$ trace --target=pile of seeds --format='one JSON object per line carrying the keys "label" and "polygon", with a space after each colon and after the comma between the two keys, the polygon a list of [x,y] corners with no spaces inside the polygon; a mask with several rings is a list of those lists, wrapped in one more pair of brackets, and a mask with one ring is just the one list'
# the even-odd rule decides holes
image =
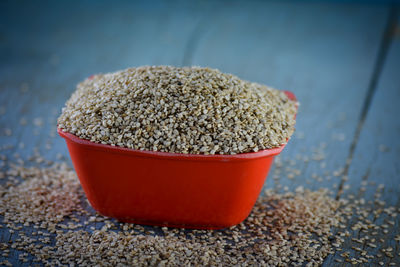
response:
{"label": "pile of seeds", "polygon": [[4,216],[3,222],[6,223],[12,222],[26,224],[27,226],[31,223],[53,222],[57,223],[63,220],[64,216],[68,215],[75,211],[79,202],[79,198],[78,190],[80,190],[80,185],[74,171],[68,167],[66,163],[61,164],[55,164],[48,168],[34,168],[36,167],[27,168],[15,165],[5,174],[15,177],[21,177],[24,181],[20,183],[9,184],[5,187],[1,187],[0,195],[2,195],[0,202],[0,214]]}
{"label": "pile of seeds", "polygon": [[[36,155],[42,163],[33,163],[34,167],[23,167],[20,160],[18,164],[8,163],[6,172],[0,172],[3,185],[0,186],[0,213],[1,225],[6,226],[0,239],[0,265],[25,264],[64,265],[102,265],[106,266],[125,265],[164,266],[189,265],[245,265],[268,266],[320,266],[329,255],[335,254],[335,262],[347,262],[353,264],[364,264],[395,265],[400,255],[397,247],[400,243],[400,235],[394,236],[388,229],[395,226],[399,219],[400,207],[388,207],[381,199],[383,186],[376,187],[376,191],[374,204],[349,195],[347,199],[342,196],[339,201],[335,200],[329,190],[308,191],[300,187],[290,193],[286,187],[283,191],[268,190],[258,200],[248,218],[237,226],[222,230],[187,230],[162,227],[152,227],[118,222],[95,213],[87,203],[74,171],[64,163],[59,163],[46,167],[39,164],[50,164]],[[274,173],[281,169],[282,161],[278,159]],[[343,247],[350,248],[344,252]]]}
{"label": "pile of seeds", "polygon": [[297,102],[288,99],[286,93],[262,85],[241,80],[237,77],[214,69],[195,67],[181,68],[166,66],[132,68],[113,73],[96,75],[79,84],[76,90],[66,104],[58,121],[58,127],[81,138],[100,143],[143,150],[197,154],[233,154],[249,152],[276,147],[285,144],[294,131],[295,117]]}
{"label": "pile of seeds", "polygon": [[[18,260],[32,263],[39,262],[52,265],[69,264],[138,265],[186,265],[190,264],[213,265],[228,265],[239,264],[280,266],[310,264],[320,265],[329,254],[338,253],[346,260],[352,263],[367,263],[375,257],[367,253],[362,247],[376,247],[374,238],[367,238],[364,231],[371,231],[371,235],[379,235],[379,226],[369,221],[368,215],[377,212],[390,218],[390,224],[400,211],[389,207],[384,209],[370,210],[357,200],[352,202],[346,199],[335,201],[328,190],[324,189],[313,192],[299,188],[293,193],[279,193],[269,190],[257,202],[250,216],[242,223],[229,229],[217,231],[172,229],[155,227],[145,227],[137,225],[117,222],[98,215],[83,202],[84,196],[74,172],[64,164],[55,164],[51,167],[41,168],[33,167],[27,168],[13,164],[5,175],[11,182],[6,186],[0,187],[0,214],[10,233],[18,236],[11,242],[1,244],[3,257],[8,257],[10,250],[22,251]],[[340,245],[350,237],[360,243],[360,247],[354,247],[360,255],[358,258],[349,258],[349,252],[341,252]],[[347,226],[352,219],[350,226],[355,231],[362,230],[355,239],[346,229],[341,230],[341,226]],[[393,248],[387,247],[384,252],[387,257],[394,256]],[[23,177],[21,183],[15,177]]]}
{"label": "pile of seeds", "polygon": [[[8,256],[10,249],[25,251],[19,259],[24,262],[28,262],[28,255],[33,255],[33,261],[52,265],[67,264],[82,264],[95,265],[101,263],[109,266],[122,265],[165,265],[170,266],[195,264],[208,265],[225,265],[240,264],[285,266],[289,264],[298,265],[308,262],[320,264],[329,253],[333,253],[333,248],[329,241],[332,235],[332,227],[337,226],[341,218],[335,213],[340,203],[331,198],[328,192],[323,190],[312,192],[299,189],[295,193],[277,194],[269,191],[259,199],[248,219],[236,226],[221,231],[201,230],[188,230],[144,227],[131,224],[119,223],[96,214],[79,201],[83,196],[74,172],[63,164],[57,164],[46,168],[33,167],[29,168],[13,165],[8,174],[23,177],[23,181],[7,187],[0,187],[0,214],[9,231],[18,233],[18,237],[9,244],[3,243],[3,256]],[[99,227],[89,229],[85,226],[94,221],[99,222]],[[24,226],[33,226],[34,231],[28,234],[24,230]]]}

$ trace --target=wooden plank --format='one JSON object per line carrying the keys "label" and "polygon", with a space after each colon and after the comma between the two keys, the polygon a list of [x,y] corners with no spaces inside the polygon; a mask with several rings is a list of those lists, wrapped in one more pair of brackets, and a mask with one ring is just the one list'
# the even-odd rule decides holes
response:
{"label": "wooden plank", "polygon": [[[219,11],[220,16],[216,17],[200,39],[197,50],[193,56],[193,64],[211,66],[237,75],[242,78],[267,84],[277,88],[291,90],[296,94],[301,103],[297,124],[297,138],[293,138],[282,154],[282,168],[271,170],[275,177],[294,177],[290,179],[281,179],[277,186],[287,186],[291,188],[302,185],[314,189],[323,186],[331,188],[340,183],[340,178],[333,177],[345,164],[369,82],[388,14],[386,7],[335,4],[329,3],[303,3],[252,2],[244,4],[239,1],[232,1]],[[303,156],[318,158],[323,152],[325,160],[304,162]],[[273,180],[268,178],[267,187],[272,186]],[[321,182],[317,182],[318,177],[324,178]],[[299,170],[301,175],[295,176]]]}
{"label": "wooden plank", "polygon": [[[387,58],[383,71],[379,79],[377,89],[369,110],[355,151],[354,158],[349,171],[350,178],[348,182],[352,189],[363,181],[373,182],[377,185],[381,184],[385,185],[385,193],[383,197],[386,202],[391,205],[397,204],[399,200],[400,186],[400,167],[399,163],[400,155],[400,142],[398,138],[400,135],[400,121],[398,117],[400,113],[400,106],[398,102],[400,98],[400,77],[399,73],[400,65],[400,37],[398,33],[395,33]],[[374,194],[374,188],[367,188],[364,195],[370,195]],[[398,25],[400,25],[399,19]]]}
{"label": "wooden plank", "polygon": [[[400,107],[398,103],[400,96],[400,37],[398,31],[400,23],[400,17],[397,17],[397,25],[391,36],[391,43],[383,69],[378,81],[376,91],[358,139],[352,163],[349,169],[349,180],[343,185],[348,186],[347,196],[351,194],[367,201],[378,199],[386,203],[373,202],[369,205],[372,211],[378,211],[391,206],[399,215],[400,211],[400,170],[399,166],[400,154],[400,121],[398,117],[400,113]],[[386,267],[391,263],[400,266],[400,251],[399,242],[395,241],[395,237],[400,235],[400,216],[394,217],[386,215],[375,216],[371,213],[370,220],[378,225],[388,225],[386,234],[383,228],[378,230],[377,239],[383,239],[376,248],[366,246],[364,250],[373,255],[383,254],[382,249],[392,248],[393,258],[385,257],[373,259],[372,263],[377,264],[382,261]],[[351,241],[347,240],[346,246],[352,247]],[[393,226],[388,222],[394,222]]]}

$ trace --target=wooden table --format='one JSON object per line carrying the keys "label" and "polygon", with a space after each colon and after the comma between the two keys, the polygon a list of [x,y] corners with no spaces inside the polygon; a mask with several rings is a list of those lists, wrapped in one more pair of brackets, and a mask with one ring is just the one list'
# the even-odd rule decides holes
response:
{"label": "wooden table", "polygon": [[[68,158],[67,148],[63,140],[55,135],[55,119],[78,82],[94,73],[114,71],[132,66],[165,64],[178,66],[191,65],[210,66],[243,78],[294,92],[301,103],[297,124],[297,132],[281,156],[281,161],[291,163],[302,171],[296,178],[282,177],[278,185],[268,178],[265,187],[287,187],[291,190],[300,185],[313,189],[328,187],[335,191],[337,198],[353,194],[368,200],[373,198],[373,187],[360,194],[361,183],[384,184],[383,200],[389,205],[400,207],[400,33],[399,6],[377,3],[306,1],[302,2],[278,1],[186,1],[110,2],[102,1],[64,2],[0,1],[0,147],[10,145],[14,147],[0,151],[11,160],[16,152],[26,159],[37,146],[44,158],[56,160],[58,153]],[[391,261],[400,265],[399,255],[400,245],[393,240],[400,231],[398,219],[384,239],[395,248],[396,257]],[[307,164],[294,159],[315,153],[324,150],[323,160],[310,160]],[[6,228],[0,228],[0,241],[6,241],[12,237]],[[326,258],[325,265],[337,264],[334,260],[339,255],[333,255]],[[334,179],[319,181],[315,177],[328,175],[339,176]],[[27,119],[27,126],[21,126],[21,118]],[[10,258],[11,262],[18,265],[18,258]],[[39,127],[42,118],[45,126]]]}

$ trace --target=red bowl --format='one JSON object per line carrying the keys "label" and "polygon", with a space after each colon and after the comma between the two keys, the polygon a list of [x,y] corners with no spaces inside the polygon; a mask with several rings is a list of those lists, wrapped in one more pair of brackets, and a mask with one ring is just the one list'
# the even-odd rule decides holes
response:
{"label": "red bowl", "polygon": [[[152,225],[204,229],[219,229],[229,227],[239,223],[248,216],[260,193],[269,170],[275,156],[283,150],[284,146],[257,152],[232,155],[200,155],[145,151],[99,144],[84,140],[58,129],[59,135],[65,139],[75,169],[88,200],[94,209],[106,216],[115,218],[121,221]],[[296,99],[292,93],[286,92],[291,99]]]}

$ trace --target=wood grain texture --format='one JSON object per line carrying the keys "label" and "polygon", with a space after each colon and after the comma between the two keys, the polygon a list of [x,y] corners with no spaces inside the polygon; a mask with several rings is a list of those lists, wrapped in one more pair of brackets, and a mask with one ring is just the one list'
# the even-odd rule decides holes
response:
{"label": "wood grain texture", "polygon": [[[377,90],[371,104],[356,148],[354,157],[349,171],[350,179],[348,181],[352,188],[357,188],[362,181],[372,182],[377,185],[381,184],[385,185],[384,195],[383,197],[386,202],[391,205],[395,205],[399,203],[400,189],[400,143],[398,139],[400,135],[400,122],[399,118],[400,110],[400,106],[398,102],[400,99],[400,35],[397,33],[393,33],[392,38],[393,38],[384,67],[377,86]],[[368,197],[376,191],[371,188],[364,193]],[[400,27],[400,19],[396,25]]]}
{"label": "wood grain texture", "polygon": [[[396,30],[400,25],[400,19],[398,16],[391,34],[391,44],[389,48],[387,58],[377,84],[376,92],[369,109],[356,147],[352,162],[349,169],[349,180],[344,184],[349,186],[348,192],[345,191],[345,195],[353,194],[368,201],[374,200],[377,193],[381,195],[380,199],[384,201],[386,207],[391,206],[396,208],[398,213],[400,210],[400,143],[398,139],[400,135],[400,122],[399,118],[400,110],[400,106],[398,102],[400,99],[400,37]],[[373,248],[366,246],[364,250],[373,255],[382,254],[382,250],[391,247],[395,256],[393,259],[388,258],[376,259],[372,262],[376,264],[381,261],[386,266],[393,262],[396,266],[400,266],[400,249],[399,242],[395,241],[395,237],[400,235],[400,222],[398,218],[395,220],[390,216],[380,216],[377,218],[371,214],[370,220],[378,225],[391,225],[387,222],[393,221],[394,225],[390,227],[387,233],[382,233],[378,236],[384,240],[377,248]],[[370,204],[372,210],[382,210],[383,205],[376,202]],[[351,246],[350,242],[345,246]]]}
{"label": "wood grain texture", "polygon": [[[358,200],[365,201],[367,208],[371,211],[367,219],[379,226],[385,225],[390,227],[385,234],[383,227],[375,232],[380,234],[371,237],[383,242],[378,242],[376,248],[370,247],[364,243],[363,250],[376,257],[370,263],[376,266],[383,263],[385,267],[391,264],[400,265],[399,245],[394,238],[400,234],[399,220],[381,211],[385,208],[391,207],[399,213],[400,203],[399,195],[400,191],[400,175],[398,167],[399,158],[399,142],[397,138],[400,129],[397,117],[399,113],[397,102],[400,98],[400,85],[398,72],[400,59],[398,30],[399,24],[398,8],[392,8],[385,34],[382,39],[380,56],[377,60],[374,75],[371,79],[369,91],[364,100],[364,111],[358,123],[358,133],[353,141],[353,152],[349,162],[348,179],[343,181],[343,193],[342,197],[347,198],[354,196]],[[359,238],[366,235],[359,230],[351,232],[350,238],[345,238],[344,247],[360,246],[351,238]],[[393,248],[394,258],[376,256],[383,253],[382,249]],[[338,257],[339,252],[329,257],[325,260],[328,264]],[[359,258],[360,254],[350,249],[350,258]],[[349,223],[354,225],[357,221],[357,216],[353,216]],[[383,200],[384,203],[377,202],[376,199]],[[372,213],[376,211],[378,215]]]}
{"label": "wood grain texture", "polygon": [[[340,169],[345,166],[374,68],[389,12],[389,6],[334,3],[301,2],[227,1],[210,2],[204,1],[165,1],[137,2],[117,1],[112,5],[105,1],[61,2],[46,1],[36,2],[13,2],[1,1],[0,8],[0,106],[6,111],[0,118],[0,147],[10,144],[15,147],[0,151],[12,159],[17,152],[26,160],[36,146],[45,158],[55,160],[58,153],[69,159],[64,141],[55,134],[55,119],[77,83],[93,73],[113,71],[131,66],[167,64],[172,65],[198,65],[214,67],[235,74],[244,79],[264,83],[280,89],[288,89],[296,94],[301,104],[298,116],[297,132],[280,157],[280,168],[273,168],[265,187],[287,187],[292,189],[300,185],[313,189],[333,186],[340,183]],[[392,205],[399,205],[399,169],[398,164],[400,151],[398,138],[400,126],[397,119],[399,94],[399,38],[395,35],[379,83],[354,153],[354,159],[349,168],[349,186],[357,192],[363,179],[378,184],[385,184],[384,199]],[[0,240],[5,241],[16,238],[3,228],[0,228]],[[13,251],[10,255],[14,264],[18,266],[18,252]],[[335,256],[326,259],[326,266],[335,265]],[[373,198],[373,191],[368,191],[362,196],[367,200]],[[43,126],[34,126],[34,119],[43,119]],[[325,158],[319,162],[311,158],[319,157],[322,152]],[[26,119],[27,126],[20,125],[21,117]],[[301,174],[291,177],[295,170],[300,170]],[[394,245],[390,234],[387,244]],[[304,163],[304,155],[311,159]],[[8,128],[13,134],[7,136]]]}

